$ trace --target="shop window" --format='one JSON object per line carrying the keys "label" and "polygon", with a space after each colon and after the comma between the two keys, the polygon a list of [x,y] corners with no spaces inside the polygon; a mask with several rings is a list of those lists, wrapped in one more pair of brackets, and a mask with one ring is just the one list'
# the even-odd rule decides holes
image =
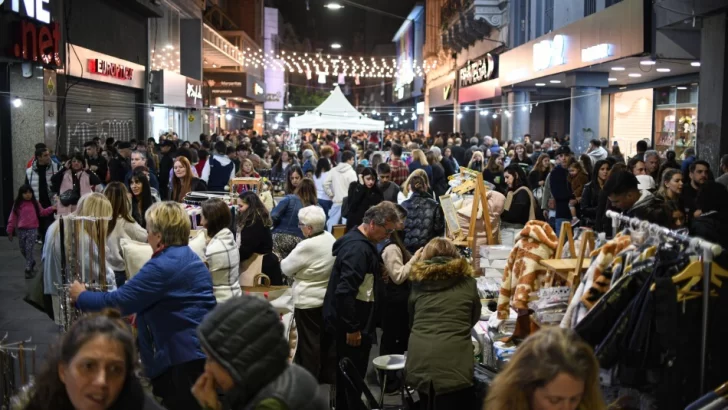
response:
{"label": "shop window", "polygon": [[654,142],[655,149],[664,154],[668,150],[674,150],[679,158],[688,147],[695,147],[696,132],[698,116],[698,84],[694,83],[655,89]]}
{"label": "shop window", "polygon": [[610,130],[612,142],[617,142],[622,153],[627,156],[631,156],[636,154],[636,146],[637,142],[646,138],[650,135],[652,127],[653,105],[653,99],[654,97],[652,89],[644,89],[624,92],[615,93],[610,96]]}

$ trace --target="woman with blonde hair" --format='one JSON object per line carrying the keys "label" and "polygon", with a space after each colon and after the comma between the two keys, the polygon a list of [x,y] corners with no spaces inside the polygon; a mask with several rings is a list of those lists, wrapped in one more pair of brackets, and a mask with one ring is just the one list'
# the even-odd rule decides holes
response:
{"label": "woman with blonde hair", "polygon": [[483,172],[484,161],[483,152],[477,150],[473,152],[470,162],[468,164],[467,168],[479,172]]}
{"label": "woman with blonde hair", "polygon": [[423,178],[425,183],[427,192],[431,192],[431,189],[429,185],[429,179],[424,169],[418,169],[411,173],[410,174],[405,182],[401,185],[401,190],[398,194],[398,203],[401,204],[412,196],[412,192],[410,188],[410,181],[413,176],[419,176]]}
{"label": "woman with blonde hair", "polygon": [[424,152],[420,149],[414,149],[411,153],[412,162],[408,165],[409,173],[412,174],[415,170],[422,169],[427,173],[428,181],[433,181],[433,173],[431,164],[428,161]]}
{"label": "woman with blonde hair", "polygon": [[591,347],[581,340],[573,330],[556,327],[542,329],[530,336],[519,346],[511,360],[491,384],[484,409],[537,410],[563,409],[568,410],[602,410],[607,409],[603,401],[599,384],[599,365]]}
{"label": "woman with blonde hair", "polygon": [[207,191],[207,184],[202,180],[193,176],[192,167],[188,159],[183,156],[178,156],[175,161],[173,166],[172,187],[171,200],[180,203],[184,202],[185,197],[189,192],[198,191]]}
{"label": "woman with blonde hair", "polygon": [[[420,397],[421,408],[426,410],[465,409],[475,407],[475,396],[473,386],[474,361],[470,331],[480,318],[481,304],[471,266],[450,240],[437,236],[415,253],[413,259],[417,261],[412,267],[409,278],[412,283],[409,306],[411,328],[406,365],[406,384],[416,389]],[[495,410],[505,410],[511,407],[491,407]]]}
{"label": "woman with blonde hair", "polygon": [[107,262],[115,274],[115,279],[117,287],[121,287],[126,281],[127,277],[125,269],[126,264],[121,254],[121,244],[120,242],[122,238],[129,239],[140,242],[146,242],[147,233],[145,229],[138,224],[132,216],[131,207],[131,201],[129,201],[129,192],[124,184],[120,182],[112,182],[104,189],[104,194],[111,204],[112,210],[112,215],[108,227],[108,235],[107,242],[109,250],[107,258]]}

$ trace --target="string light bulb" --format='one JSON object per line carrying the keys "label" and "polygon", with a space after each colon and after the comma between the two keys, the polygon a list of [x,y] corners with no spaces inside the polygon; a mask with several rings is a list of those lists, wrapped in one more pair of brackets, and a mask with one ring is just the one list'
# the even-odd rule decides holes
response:
{"label": "string light bulb", "polygon": [[22,100],[18,97],[17,97],[12,100],[12,105],[16,108],[18,108],[22,106]]}
{"label": "string light bulb", "polygon": [[92,109],[91,105],[88,105],[86,109],[86,111],[88,114],[92,113]]}

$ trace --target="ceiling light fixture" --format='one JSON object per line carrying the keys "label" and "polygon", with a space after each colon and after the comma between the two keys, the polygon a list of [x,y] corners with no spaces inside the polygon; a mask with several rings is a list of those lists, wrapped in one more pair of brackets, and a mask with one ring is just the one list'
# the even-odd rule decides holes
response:
{"label": "ceiling light fixture", "polygon": [[555,84],[559,84],[562,82],[559,80],[550,80],[550,83]]}
{"label": "ceiling light fixture", "polygon": [[333,2],[325,5],[324,7],[329,9],[332,10],[337,10],[342,9],[345,7],[337,3],[333,3]]}
{"label": "ceiling light fixture", "polygon": [[18,108],[22,106],[22,100],[19,98],[17,97],[12,100],[12,105],[16,108]]}
{"label": "ceiling light fixture", "polygon": [[691,66],[696,67],[700,67],[701,65],[702,64],[698,61],[694,61],[696,62],[691,62]]}
{"label": "ceiling light fixture", "polygon": [[677,89],[680,90],[687,90],[687,87],[685,86],[678,86]]}
{"label": "ceiling light fixture", "polygon": [[656,71],[659,72],[665,73],[668,72],[672,71],[668,68],[657,68]]}
{"label": "ceiling light fixture", "polygon": [[625,69],[626,68],[622,67],[616,66],[618,67],[612,67],[611,69],[615,71],[624,71]]}
{"label": "ceiling light fixture", "polygon": [[636,73],[632,73],[628,74],[628,76],[634,78],[638,78],[642,76],[642,74]]}
{"label": "ceiling light fixture", "polygon": [[611,77],[607,79],[609,80],[607,81],[612,82],[617,81],[617,78]]}
{"label": "ceiling light fixture", "polygon": [[546,85],[545,83],[536,83],[535,86],[540,87],[542,87]]}
{"label": "ceiling light fixture", "polygon": [[341,48],[341,44],[337,43],[332,43],[331,46],[332,49],[339,49]]}
{"label": "ceiling light fixture", "polygon": [[642,65],[655,65],[656,63],[655,61],[651,60],[644,60],[639,63]]}

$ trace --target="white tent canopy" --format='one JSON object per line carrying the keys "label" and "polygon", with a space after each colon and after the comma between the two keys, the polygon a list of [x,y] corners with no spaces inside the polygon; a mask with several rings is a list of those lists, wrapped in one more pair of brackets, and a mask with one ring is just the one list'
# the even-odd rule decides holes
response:
{"label": "white tent canopy", "polygon": [[317,108],[302,115],[290,118],[289,123],[289,128],[291,135],[296,135],[299,129],[331,129],[350,130],[373,131],[383,131],[386,123],[383,121],[371,119],[358,111],[351,105],[338,86],[336,86],[329,97]]}

